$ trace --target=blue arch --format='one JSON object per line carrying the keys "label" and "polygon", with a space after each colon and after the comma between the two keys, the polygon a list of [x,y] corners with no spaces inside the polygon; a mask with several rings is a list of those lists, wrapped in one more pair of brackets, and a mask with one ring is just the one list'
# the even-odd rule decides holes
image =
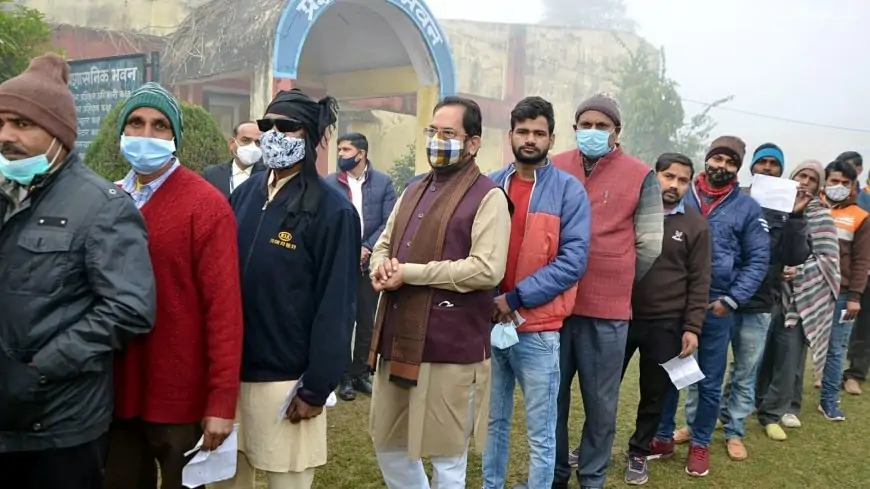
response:
{"label": "blue arch", "polygon": [[[285,7],[277,26],[273,57],[273,76],[277,78],[298,79],[298,67],[305,41],[312,27],[318,19],[327,9],[335,4],[336,0],[290,0]],[[413,23],[423,38],[434,65],[439,84],[441,98],[456,93],[456,77],[453,59],[448,42],[440,26],[424,0],[377,0],[387,2],[404,13]]]}

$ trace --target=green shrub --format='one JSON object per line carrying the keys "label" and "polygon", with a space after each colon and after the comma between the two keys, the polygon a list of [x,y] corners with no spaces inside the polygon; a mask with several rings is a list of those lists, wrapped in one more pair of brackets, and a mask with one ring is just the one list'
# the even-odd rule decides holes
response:
{"label": "green shrub", "polygon": [[[180,162],[188,168],[200,173],[209,165],[228,161],[231,157],[225,137],[214,119],[206,110],[199,106],[182,102],[184,129],[183,141],[178,156]],[[117,122],[123,103],[118,103],[102,121],[99,133],[87,150],[84,161],[88,166],[108,180],[115,181],[122,179],[130,171],[130,166],[120,153],[120,138]]]}
{"label": "green shrub", "polygon": [[387,171],[393,183],[397,195],[401,195],[405,188],[407,182],[415,176],[415,169],[416,153],[414,144],[407,145],[407,152],[394,161],[393,167]]}

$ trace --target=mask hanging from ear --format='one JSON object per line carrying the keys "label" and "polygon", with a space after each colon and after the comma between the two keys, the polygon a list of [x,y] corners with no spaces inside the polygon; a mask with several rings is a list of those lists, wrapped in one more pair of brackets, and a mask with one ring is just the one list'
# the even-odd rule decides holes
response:
{"label": "mask hanging from ear", "polygon": [[[0,153],[0,173],[7,179],[25,186],[30,185],[36,176],[44,174],[50,171],[61,151],[56,150],[53,159],[49,161],[46,154],[39,155],[27,158],[16,160],[9,160]],[[55,147],[56,139],[53,140],[46,153],[50,152]]]}

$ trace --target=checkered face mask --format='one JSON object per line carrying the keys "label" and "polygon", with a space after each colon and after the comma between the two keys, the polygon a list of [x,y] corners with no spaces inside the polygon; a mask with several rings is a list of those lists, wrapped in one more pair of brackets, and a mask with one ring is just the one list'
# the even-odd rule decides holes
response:
{"label": "checkered face mask", "polygon": [[462,159],[463,154],[464,142],[456,139],[443,139],[436,137],[427,137],[427,156],[431,167],[436,168],[444,168],[458,164]]}

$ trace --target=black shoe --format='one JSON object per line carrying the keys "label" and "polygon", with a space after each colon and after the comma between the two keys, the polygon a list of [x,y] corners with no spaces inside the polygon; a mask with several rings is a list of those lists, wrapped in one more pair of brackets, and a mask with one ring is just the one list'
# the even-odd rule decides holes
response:
{"label": "black shoe", "polygon": [[342,381],[339,386],[337,392],[339,398],[344,401],[353,401],[356,397],[353,382],[349,381]]}
{"label": "black shoe", "polygon": [[554,482],[551,487],[551,489],[569,489],[569,486],[567,482],[562,483],[558,482]]}
{"label": "black shoe", "polygon": [[352,387],[358,392],[362,394],[371,397],[373,389],[372,380],[370,375],[365,375],[367,376],[357,378],[353,380]]}

